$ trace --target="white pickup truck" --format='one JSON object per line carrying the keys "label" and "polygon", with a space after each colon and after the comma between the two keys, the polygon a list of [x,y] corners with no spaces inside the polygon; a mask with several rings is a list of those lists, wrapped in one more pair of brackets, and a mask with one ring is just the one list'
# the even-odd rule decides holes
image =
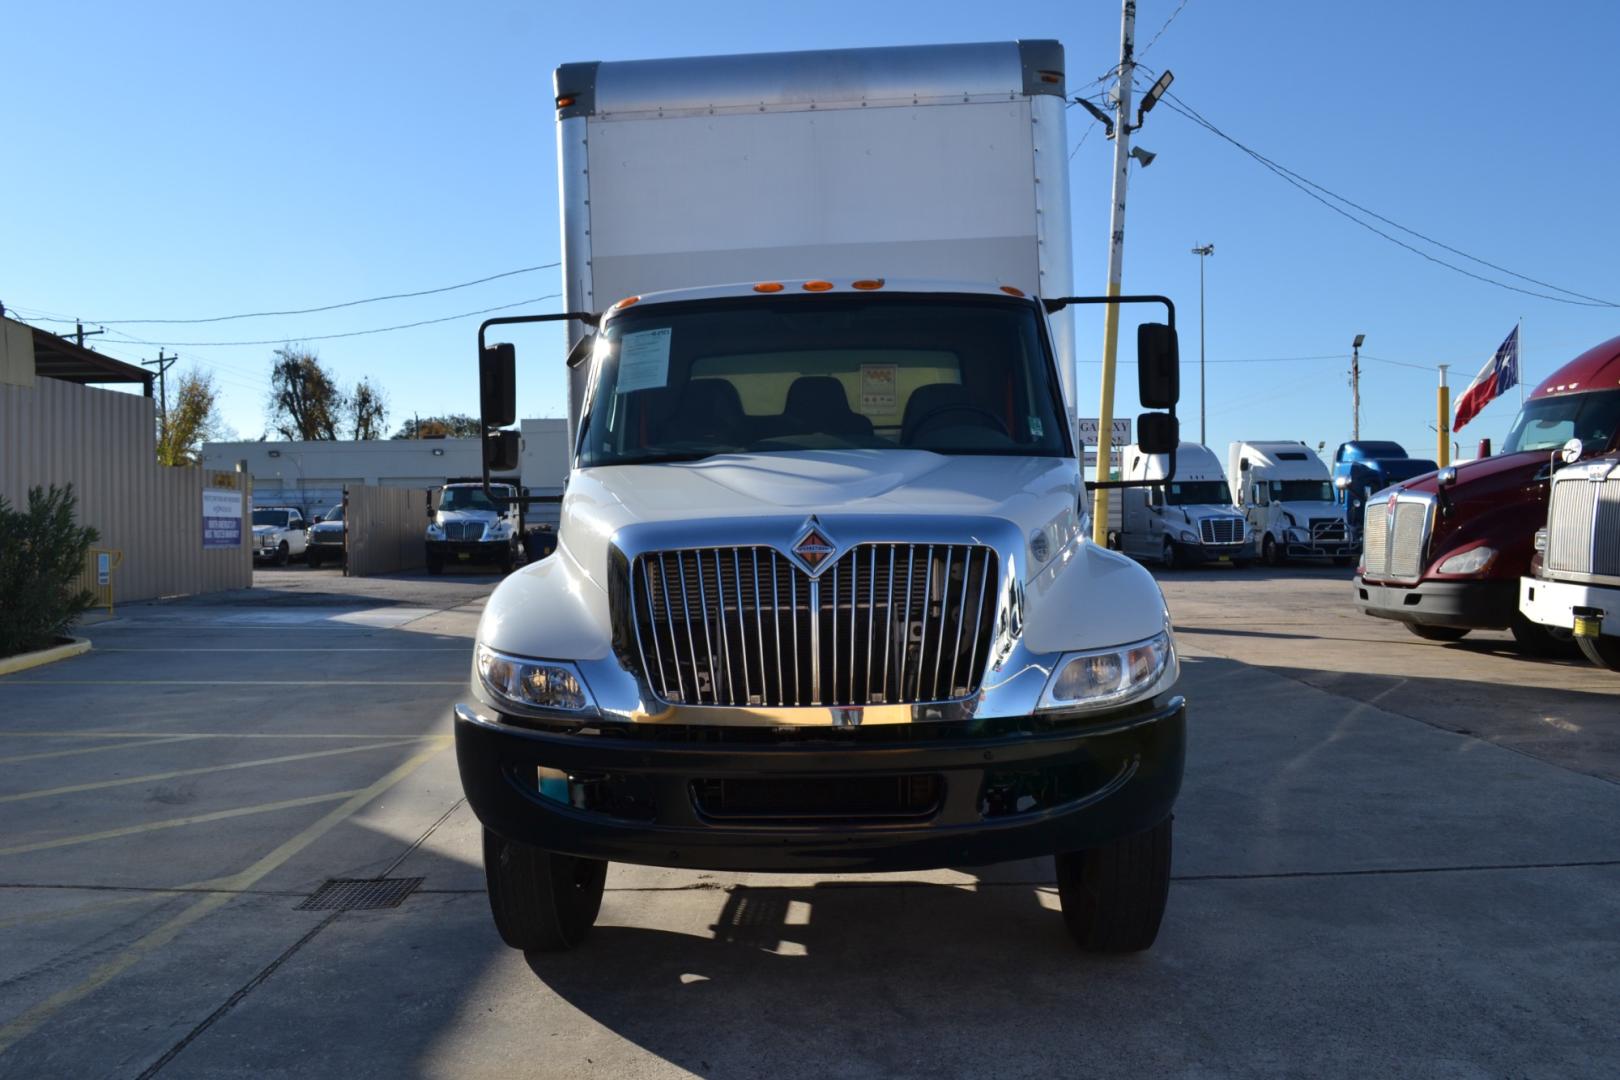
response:
{"label": "white pickup truck", "polygon": [[1165,908],[1171,864],[1171,813],[1184,770],[1186,710],[1169,613],[1151,573],[1092,541],[1076,441],[1071,306],[1148,303],[1169,318],[1137,327],[1138,395],[1150,412],[1135,419],[1141,449],[1176,457],[1178,366],[1173,307],[1165,297],[1074,298],[1070,290],[1063,49],[1053,41],[564,66],[558,73],[566,311],[488,320],[478,331],[486,478],[516,466],[516,346],[486,336],[548,321],[569,326],[573,440],[556,553],[509,575],[488,599],[477,633],[469,691],[453,711],[458,763],[468,801],[483,826],[488,899],[502,940],[526,951],[572,948],[596,920],[609,860],[692,869],[815,873],[918,869],[1054,856],[1065,922],[1082,949],[1125,952],[1151,946]]}
{"label": "white pickup truck", "polygon": [[292,557],[304,555],[307,541],[306,534],[307,524],[304,520],[302,511],[294,507],[255,507],[252,512],[253,540],[252,550],[255,561],[268,561],[284,566]]}

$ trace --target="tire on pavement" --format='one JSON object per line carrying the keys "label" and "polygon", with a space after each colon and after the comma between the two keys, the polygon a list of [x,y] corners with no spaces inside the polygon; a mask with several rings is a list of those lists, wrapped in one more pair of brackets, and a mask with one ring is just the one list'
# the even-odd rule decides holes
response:
{"label": "tire on pavement", "polygon": [[1062,912],[1068,930],[1083,951],[1099,953],[1122,953],[1144,951],[1154,943],[1165,911],[1171,869],[1172,819],[1168,818],[1152,828],[1097,848],[1060,854],[1055,857]]}
{"label": "tire on pavement", "polygon": [[608,862],[565,855],[502,838],[486,828],[483,832],[483,852],[489,901],[496,926],[503,941],[510,947],[526,951],[556,952],[571,949],[585,939],[599,912]]}
{"label": "tire on pavement", "polygon": [[1470,633],[1470,629],[1465,627],[1437,626],[1412,623],[1405,623],[1406,628],[1414,635],[1425,640],[1439,642],[1451,642],[1460,641]]}
{"label": "tire on pavement", "polygon": [[1620,671],[1620,638],[1608,635],[1594,638],[1586,637],[1577,637],[1576,641],[1582,653],[1595,665],[1615,671]]}
{"label": "tire on pavement", "polygon": [[1580,652],[1572,631],[1544,626],[1528,619],[1521,613],[1515,613],[1510,630],[1520,651],[1530,656],[1544,658],[1568,658],[1576,656]]}

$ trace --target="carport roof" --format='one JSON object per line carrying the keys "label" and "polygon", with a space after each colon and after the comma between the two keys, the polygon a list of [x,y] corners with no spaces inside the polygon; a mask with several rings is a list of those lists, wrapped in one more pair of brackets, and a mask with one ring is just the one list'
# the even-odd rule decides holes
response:
{"label": "carport roof", "polygon": [[79,384],[141,384],[147,397],[152,397],[154,373],[140,366],[123,362],[36,327],[30,327],[33,337],[35,371],[37,375]]}

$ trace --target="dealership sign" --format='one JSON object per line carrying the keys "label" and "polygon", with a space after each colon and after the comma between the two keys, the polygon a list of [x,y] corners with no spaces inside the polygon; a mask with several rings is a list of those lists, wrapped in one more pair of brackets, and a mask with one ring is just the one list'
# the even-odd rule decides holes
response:
{"label": "dealership sign", "polygon": [[203,521],[202,536],[202,548],[231,548],[240,547],[242,543],[242,496],[239,491],[210,488],[204,488],[202,496]]}

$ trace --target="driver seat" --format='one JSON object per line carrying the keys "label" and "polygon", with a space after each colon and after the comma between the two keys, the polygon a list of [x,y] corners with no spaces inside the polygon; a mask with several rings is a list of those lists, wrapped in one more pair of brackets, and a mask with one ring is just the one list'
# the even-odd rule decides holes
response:
{"label": "driver seat", "polygon": [[845,388],[839,380],[830,376],[799,376],[789,387],[783,413],[783,435],[821,433],[844,437],[871,438],[874,430],[872,421],[851,409]]}
{"label": "driver seat", "polygon": [[917,430],[923,420],[930,415],[951,407],[961,405],[972,406],[976,405],[964,386],[958,383],[935,383],[922,386],[913,391],[907,402],[902,420],[900,442],[902,446],[909,446],[913,441]]}

